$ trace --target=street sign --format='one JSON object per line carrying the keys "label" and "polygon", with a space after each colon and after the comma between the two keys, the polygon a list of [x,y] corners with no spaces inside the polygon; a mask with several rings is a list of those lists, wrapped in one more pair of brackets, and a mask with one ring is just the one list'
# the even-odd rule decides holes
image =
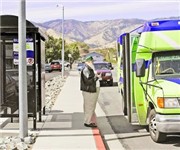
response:
{"label": "street sign", "polygon": [[[26,61],[28,66],[30,66],[34,64],[34,48],[33,39],[31,38],[27,38],[26,41]],[[19,48],[18,39],[14,39],[13,42],[13,61],[14,65],[18,65],[19,63]]]}

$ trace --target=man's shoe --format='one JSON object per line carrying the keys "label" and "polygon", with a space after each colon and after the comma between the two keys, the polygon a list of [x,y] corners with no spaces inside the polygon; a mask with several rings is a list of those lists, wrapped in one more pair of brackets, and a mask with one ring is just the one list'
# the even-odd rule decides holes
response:
{"label": "man's shoe", "polygon": [[98,126],[94,123],[92,123],[88,124],[84,123],[84,126],[89,127],[96,128]]}

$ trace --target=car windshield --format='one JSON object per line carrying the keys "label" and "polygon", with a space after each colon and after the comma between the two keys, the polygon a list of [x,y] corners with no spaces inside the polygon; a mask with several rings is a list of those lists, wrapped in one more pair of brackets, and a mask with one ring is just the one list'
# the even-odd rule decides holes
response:
{"label": "car windshield", "polygon": [[94,64],[95,70],[109,70],[109,68],[108,64],[104,63],[96,63]]}
{"label": "car windshield", "polygon": [[165,53],[156,53],[154,56],[154,69],[155,75],[160,77],[167,76],[168,76],[168,77],[172,75],[173,76],[177,76],[175,75],[179,76],[180,74],[180,53],[176,52],[165,52],[167,53],[163,52]]}
{"label": "car windshield", "polygon": [[51,65],[59,65],[59,62],[51,62]]}

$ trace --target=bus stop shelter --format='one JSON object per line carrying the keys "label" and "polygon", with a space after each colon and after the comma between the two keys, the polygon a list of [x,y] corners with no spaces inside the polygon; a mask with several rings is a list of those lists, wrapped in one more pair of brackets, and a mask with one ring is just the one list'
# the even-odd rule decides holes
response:
{"label": "bus stop shelter", "polygon": [[[0,117],[10,117],[11,119],[14,117],[19,117],[18,110],[19,105],[18,90],[18,77],[19,79],[18,72],[18,62],[19,64],[18,55],[18,16],[6,15],[2,15],[0,18],[0,71]],[[45,39],[46,37],[41,30],[28,20],[26,22],[26,50],[27,58],[26,56],[27,64],[27,77],[28,109],[28,116],[33,118],[34,123],[33,124],[33,128],[36,129],[37,114],[39,113],[39,121],[41,121],[41,112],[45,110],[44,103],[44,99],[42,95],[42,91],[44,87],[45,88],[41,81],[41,76],[45,70],[44,71],[45,57]]]}

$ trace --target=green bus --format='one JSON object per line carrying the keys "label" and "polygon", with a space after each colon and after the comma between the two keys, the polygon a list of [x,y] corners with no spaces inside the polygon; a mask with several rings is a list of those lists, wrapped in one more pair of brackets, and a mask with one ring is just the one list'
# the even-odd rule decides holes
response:
{"label": "green bus", "polygon": [[124,115],[127,115],[129,122],[133,123],[134,120],[137,120],[140,125],[144,125],[150,133],[152,140],[158,143],[165,141],[168,134],[175,133],[180,133],[180,20],[160,20],[156,21],[150,21],[130,32],[122,34],[118,39],[118,44],[117,48],[118,52],[118,66],[119,90],[122,96],[124,108]]}

